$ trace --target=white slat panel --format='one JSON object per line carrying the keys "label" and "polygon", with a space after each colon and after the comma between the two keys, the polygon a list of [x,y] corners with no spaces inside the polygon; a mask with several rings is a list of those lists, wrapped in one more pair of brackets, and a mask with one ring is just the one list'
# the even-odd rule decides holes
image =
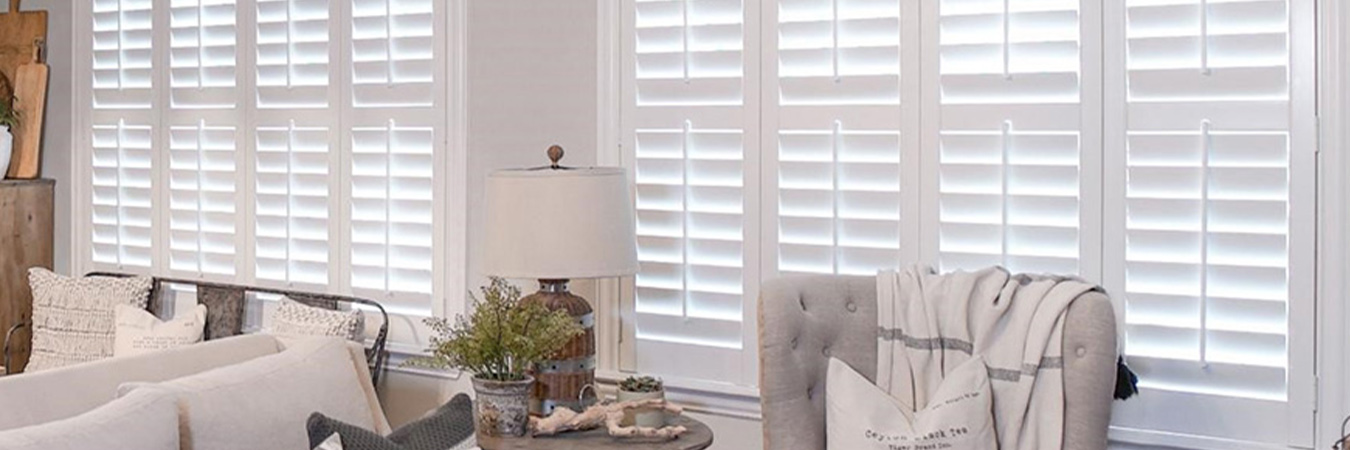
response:
{"label": "white slat panel", "polygon": [[330,233],[330,190],[328,180],[331,172],[330,130],[320,127],[300,127],[293,124],[283,127],[262,126],[256,132],[255,169],[255,274],[258,279],[297,286],[323,288],[329,284],[332,248],[329,240],[336,240]]}
{"label": "white slat panel", "polygon": [[156,150],[154,116],[150,109],[155,101],[153,6],[151,0],[99,0],[92,2],[91,21],[92,54],[90,64],[90,134],[90,255],[91,261],[102,268],[148,273],[153,264],[155,198],[154,154]]}
{"label": "white slat panel", "polygon": [[350,35],[346,37],[350,92],[344,95],[351,109],[343,171],[348,175],[345,188],[350,198],[347,210],[349,249],[349,281],[354,292],[381,298],[383,302],[406,311],[430,311],[435,271],[435,243],[439,241],[435,226],[436,195],[437,154],[445,143],[436,94],[445,80],[437,78],[437,9],[445,6],[436,0],[350,0]]}
{"label": "white slat panel", "polygon": [[[1290,270],[1301,251],[1290,237],[1295,223],[1313,219],[1299,216],[1293,198],[1294,178],[1313,174],[1296,172],[1294,139],[1296,110],[1291,43],[1292,4],[1298,0],[1126,0],[1124,11],[1124,88],[1123,172],[1123,236],[1118,236],[1124,259],[1116,276],[1125,301],[1126,355],[1140,377],[1141,401],[1118,404],[1114,426],[1285,446],[1303,440],[1290,433],[1300,411],[1292,408],[1292,385],[1300,372],[1291,369],[1291,294],[1302,291]],[[1179,415],[1144,413],[1161,409],[1180,412],[1180,402],[1214,410],[1214,420],[1190,421]]]}
{"label": "white slat panel", "polygon": [[746,346],[743,320],[749,272],[744,263],[752,252],[747,246],[747,225],[756,212],[745,210],[756,190],[746,190],[750,161],[758,155],[747,121],[747,81],[753,58],[744,51],[749,13],[741,0],[641,0],[629,2],[624,23],[625,42],[632,44],[623,82],[630,86],[623,108],[625,143],[636,186],[638,249],[641,269],[636,278],[636,348],[639,355],[682,347],[685,361],[713,358],[730,363],[706,368],[639,357],[635,363],[639,371],[657,371],[670,376],[717,380],[735,383],[748,382],[739,358]]}
{"label": "white slat panel", "polygon": [[112,124],[95,123],[92,130],[91,229],[91,256],[93,262],[109,265],[118,269],[148,270],[152,266],[153,218],[154,201],[152,165],[153,147],[153,132],[151,126],[118,121]]}
{"label": "white slat panel", "polygon": [[1081,249],[1084,242],[1082,192],[1085,151],[1095,148],[1096,142],[1084,141],[1092,126],[1082,107],[1084,77],[1079,0],[1020,1],[1016,0],[946,0],[938,3],[936,40],[938,65],[935,97],[939,103],[937,123],[937,259],[942,270],[973,269],[999,264],[1015,272],[1086,273]]}
{"label": "white slat panel", "polygon": [[213,108],[233,108],[236,103],[235,87],[236,83],[236,21],[235,0],[172,0],[170,6],[170,107],[176,109]]}
{"label": "white slat panel", "polygon": [[352,128],[350,179],[351,187],[351,268],[353,289],[384,294],[397,292],[415,295],[397,298],[397,306],[412,307],[426,306],[432,292],[433,192],[435,130],[429,127],[403,127],[391,120],[385,127]]}
{"label": "white slat panel", "polygon": [[235,128],[231,126],[210,126],[203,120],[196,126],[174,126],[170,128],[169,147],[169,269],[202,276],[209,275],[235,276],[236,249],[235,245],[237,200],[235,154],[237,145]]}
{"label": "white slat panel", "polygon": [[330,0],[256,0],[257,31],[256,82],[258,107],[262,109],[287,108],[324,108],[329,106],[329,87],[333,78],[330,56]]}
{"label": "white slat panel", "polygon": [[900,265],[901,237],[901,2],[873,0],[778,0],[775,18],[776,67],[766,70],[764,87],[768,110],[765,136],[767,148],[775,148],[769,167],[777,167],[776,179],[766,180],[777,204],[777,239],[770,244],[777,256],[777,272],[867,274]]}

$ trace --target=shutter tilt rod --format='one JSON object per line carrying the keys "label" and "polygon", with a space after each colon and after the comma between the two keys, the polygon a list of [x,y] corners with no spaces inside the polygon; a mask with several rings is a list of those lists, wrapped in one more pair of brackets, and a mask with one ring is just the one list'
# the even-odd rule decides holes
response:
{"label": "shutter tilt rod", "polygon": [[1010,162],[1011,138],[1013,130],[1013,124],[1011,120],[1005,120],[1002,125],[1001,144],[1002,144],[1001,159],[1002,176],[1001,183],[1001,221],[1000,225],[1001,243],[1001,263],[1006,269],[1008,265],[1009,243],[1009,213],[1010,173],[1011,169]]}
{"label": "shutter tilt rod", "polygon": [[831,4],[832,24],[832,44],[833,48],[832,57],[832,71],[835,84],[842,81],[840,71],[840,35],[839,30],[841,21],[839,15],[839,0],[832,0]]}
{"label": "shutter tilt rod", "polygon": [[1200,29],[1201,73],[1207,76],[1212,74],[1209,59],[1209,8],[1208,4],[1209,0],[1199,0],[1200,10]]}
{"label": "shutter tilt rod", "polygon": [[[683,49],[683,81],[688,85],[691,81],[691,75],[690,66],[692,63],[692,56],[690,51],[691,43],[690,34],[692,30],[689,11],[692,0],[686,0],[681,4],[682,24],[682,41]],[[688,121],[686,121],[686,133],[688,128]]]}
{"label": "shutter tilt rod", "polygon": [[1011,0],[1003,0],[1002,29],[1003,38],[1002,47],[1003,58],[1002,65],[1004,80],[1012,80],[1012,75],[1010,66],[1011,52],[1010,54],[1011,36],[1010,28],[1011,24],[1010,16],[1011,10]]}
{"label": "shutter tilt rod", "polygon": [[840,199],[839,174],[839,153],[842,145],[842,124],[841,120],[835,120],[832,133],[831,160],[832,218],[831,222],[832,226],[831,235],[832,240],[831,253],[832,270],[834,274],[839,274],[839,259],[840,255],[839,240],[840,226],[839,222],[840,212],[839,203]]}
{"label": "shutter tilt rod", "polygon": [[681,143],[682,149],[682,158],[681,185],[683,192],[681,239],[682,244],[681,263],[681,316],[684,320],[689,321],[688,307],[689,265],[689,254],[690,250],[689,237],[690,190],[689,186],[690,154],[690,143],[692,128],[692,120],[686,119],[683,126]]}
{"label": "shutter tilt rod", "polygon": [[1201,197],[1200,262],[1200,359],[1203,368],[1209,369],[1209,364],[1207,352],[1208,338],[1208,263],[1209,208],[1210,160],[1212,148],[1211,122],[1207,119],[1202,121],[1201,128],[1203,153],[1201,157],[1202,171]]}

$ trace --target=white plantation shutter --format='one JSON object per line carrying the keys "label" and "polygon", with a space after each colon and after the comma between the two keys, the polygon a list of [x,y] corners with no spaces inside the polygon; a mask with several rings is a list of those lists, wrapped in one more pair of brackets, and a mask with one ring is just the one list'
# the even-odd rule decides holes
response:
{"label": "white plantation shutter", "polygon": [[624,15],[626,47],[634,50],[627,55],[624,72],[628,87],[624,102],[626,159],[632,166],[636,184],[638,250],[641,269],[636,279],[636,369],[676,377],[711,379],[741,383],[751,381],[743,357],[748,345],[744,306],[755,281],[745,262],[756,253],[747,241],[751,233],[747,206],[755,197],[752,159],[756,157],[755,135],[747,132],[756,116],[754,97],[747,90],[746,79],[755,73],[754,55],[744,52],[750,6],[739,0],[670,0],[627,2]]}
{"label": "white plantation shutter", "polygon": [[435,105],[437,82],[433,71],[439,49],[434,40],[438,28],[433,0],[353,0],[350,27],[350,97],[354,122],[349,135],[349,149],[350,235],[351,286],[358,292],[379,293],[396,306],[413,307],[426,304],[432,293],[435,232],[433,214],[435,199],[435,154],[443,139],[435,130],[441,116]]}
{"label": "white plantation shutter", "polygon": [[292,122],[284,127],[263,126],[257,130],[255,186],[255,272],[258,279],[300,286],[322,287],[328,284],[332,249],[330,242],[330,212],[329,173],[330,161],[334,153],[329,150],[329,130],[321,127],[301,127]]}
{"label": "white plantation shutter", "polygon": [[286,109],[325,108],[330,105],[330,77],[332,54],[336,46],[330,44],[330,4],[328,0],[255,0],[257,8],[256,73],[257,107],[261,109]]}
{"label": "white plantation shutter", "polygon": [[352,282],[353,288],[385,293],[409,293],[411,298],[400,299],[400,305],[412,307],[424,302],[432,292],[433,260],[433,224],[434,130],[429,127],[401,127],[391,120],[384,128],[353,128],[352,133],[351,196]]}
{"label": "white plantation shutter", "polygon": [[169,141],[169,172],[170,246],[169,265],[171,270],[197,275],[216,275],[233,276],[236,271],[236,202],[237,198],[235,153],[236,145],[234,127],[209,127],[204,119],[195,126],[171,126]]}
{"label": "white plantation shutter", "polygon": [[1312,47],[1311,40],[1296,40],[1295,24],[1312,22],[1298,13],[1311,11],[1304,1],[1125,1],[1123,147],[1118,170],[1123,170],[1123,235],[1118,240],[1124,260],[1114,275],[1114,290],[1126,300],[1126,354],[1141,378],[1142,396],[1119,406],[1116,426],[1276,444],[1311,444],[1312,408],[1305,395],[1312,381],[1309,360],[1292,352],[1307,352],[1312,326],[1298,327],[1311,293],[1312,183],[1296,180],[1312,178],[1310,133],[1297,123],[1311,121],[1305,93],[1293,78],[1310,76],[1309,67],[1297,64],[1293,48]]}
{"label": "white plantation shutter", "polygon": [[461,270],[438,262],[458,249],[458,239],[448,239],[444,208],[460,181],[443,179],[453,161],[447,153],[449,69],[448,48],[453,48],[448,14],[463,7],[436,0],[92,0],[78,3],[80,15],[87,12],[92,59],[78,69],[87,69],[89,109],[78,117],[90,132],[87,141],[89,210],[89,270],[131,271],[354,294],[379,300],[394,312],[423,315],[433,312],[433,298],[459,286],[445,287],[446,270]]}
{"label": "white plantation shutter", "polygon": [[[765,33],[776,44],[776,60],[766,60],[765,90],[777,94],[764,96],[772,107],[764,109],[765,142],[770,164],[777,164],[776,177],[765,178],[766,191],[778,194],[764,201],[777,209],[776,241],[768,241],[768,249],[776,250],[778,272],[866,274],[900,265],[902,199],[918,193],[901,192],[902,146],[917,150],[917,129],[908,129],[910,141],[902,139],[902,78],[902,46],[917,46],[917,42],[901,42],[902,2],[875,0],[782,0],[768,14],[776,17],[776,33]],[[904,15],[917,16],[917,3],[911,3]]]}
{"label": "white plantation shutter", "polygon": [[90,260],[102,269],[138,271],[148,270],[152,264],[154,185],[153,165],[154,143],[153,113],[149,110],[154,102],[153,50],[154,46],[152,0],[104,0],[91,2],[91,52],[89,88],[91,104],[90,125],[90,219]]}
{"label": "white plantation shutter", "polygon": [[334,252],[340,235],[333,223],[338,195],[330,179],[337,173],[339,151],[333,130],[339,126],[339,114],[328,106],[337,104],[333,60],[337,59],[337,44],[329,41],[334,25],[330,19],[332,5],[329,0],[259,0],[256,4],[256,110],[258,127],[255,134],[254,203],[255,226],[254,271],[259,281],[322,289],[332,284],[331,272],[336,266]]}
{"label": "white plantation shutter", "polygon": [[168,123],[167,196],[168,222],[168,268],[175,273],[191,277],[222,276],[227,280],[236,273],[237,197],[239,182],[236,160],[237,134],[237,99],[236,12],[234,0],[173,0],[169,7],[168,97],[169,107],[174,113],[164,115],[161,123]]}
{"label": "white plantation shutter", "polygon": [[1085,242],[1083,188],[1084,156],[1096,154],[1093,115],[1083,104],[1084,90],[1097,82],[1085,56],[1079,0],[945,0],[937,2],[936,54],[926,59],[935,84],[924,87],[925,94],[934,97],[939,107],[927,110],[924,120],[936,146],[937,201],[935,219],[938,236],[937,261],[942,270],[973,269],[1000,264],[1015,272],[1086,273],[1082,247]]}

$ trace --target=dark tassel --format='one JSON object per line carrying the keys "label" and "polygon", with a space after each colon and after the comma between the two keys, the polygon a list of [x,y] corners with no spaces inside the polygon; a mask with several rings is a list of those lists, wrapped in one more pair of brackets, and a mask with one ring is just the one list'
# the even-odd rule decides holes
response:
{"label": "dark tassel", "polygon": [[1138,377],[1125,363],[1122,357],[1118,357],[1117,367],[1116,382],[1114,397],[1117,400],[1126,400],[1138,394]]}

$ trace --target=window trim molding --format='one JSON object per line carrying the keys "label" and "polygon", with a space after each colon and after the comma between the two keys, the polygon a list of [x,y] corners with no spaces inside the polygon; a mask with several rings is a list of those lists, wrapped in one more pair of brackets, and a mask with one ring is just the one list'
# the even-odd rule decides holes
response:
{"label": "window trim molding", "polygon": [[[455,212],[466,210],[468,202],[467,111],[467,0],[435,0],[446,5],[436,13],[445,34],[433,44],[444,57],[443,75],[446,79],[438,93],[444,106],[443,117],[442,150],[435,158],[441,174],[443,200],[433,203],[433,216],[442,219],[433,229],[434,236],[442,241],[442,245],[433,247],[433,260],[444,268],[435,274],[434,286],[439,289],[430,302],[432,316],[448,317],[464,309],[466,297],[468,221],[466,215]],[[88,274],[94,267],[92,260],[91,216],[92,188],[86,181],[94,173],[89,165],[92,137],[87,131],[92,124],[88,106],[92,100],[92,88],[82,81],[92,78],[92,28],[83,25],[92,22],[92,2],[79,0],[72,7],[70,37],[71,41],[72,119],[69,124],[73,135],[69,173],[71,213],[69,261],[69,270],[72,275]],[[421,322],[422,314],[390,314],[391,348],[422,348],[430,332]],[[255,60],[250,44],[256,39],[251,30],[237,36],[236,67],[252,69],[248,64]],[[236,126],[247,129],[244,138],[253,138],[257,107],[240,104],[240,108],[249,112],[245,122]],[[236,6],[245,17],[255,17],[255,0],[239,0]],[[237,255],[241,260],[252,260],[255,245],[250,241],[242,243]],[[252,192],[253,171],[241,170],[245,175],[239,175],[250,185],[241,187],[236,196]],[[333,249],[333,261],[342,262],[350,258],[348,246]],[[237,75],[244,82],[237,85],[236,90],[252,92],[253,77]],[[252,272],[236,272],[237,282],[249,284],[256,282]],[[330,269],[330,278],[349,274],[350,268]],[[246,241],[253,231],[239,228],[237,241]],[[349,288],[349,281],[329,284],[334,289]],[[246,201],[241,213],[251,213],[255,205]],[[344,74],[335,81],[339,86],[346,85],[346,70],[340,70]],[[332,218],[341,220],[350,213],[339,207],[340,214]],[[337,63],[341,65],[348,57],[344,55]],[[158,263],[166,274],[169,269]],[[344,169],[334,175],[346,174]]]}
{"label": "window trim molding", "polygon": [[1350,284],[1345,281],[1350,274],[1350,232],[1345,229],[1350,223],[1350,210],[1345,203],[1350,200],[1350,159],[1346,146],[1350,141],[1350,60],[1345,53],[1350,50],[1350,6],[1339,0],[1319,0],[1317,4],[1318,14],[1318,125],[1319,129],[1318,174],[1318,249],[1316,294],[1317,338],[1316,372],[1317,392],[1316,448],[1328,448],[1340,438],[1340,428],[1343,417],[1350,413],[1350,390],[1343,382],[1350,374],[1350,347],[1346,324],[1350,322],[1350,309],[1343,300],[1350,297]]}

